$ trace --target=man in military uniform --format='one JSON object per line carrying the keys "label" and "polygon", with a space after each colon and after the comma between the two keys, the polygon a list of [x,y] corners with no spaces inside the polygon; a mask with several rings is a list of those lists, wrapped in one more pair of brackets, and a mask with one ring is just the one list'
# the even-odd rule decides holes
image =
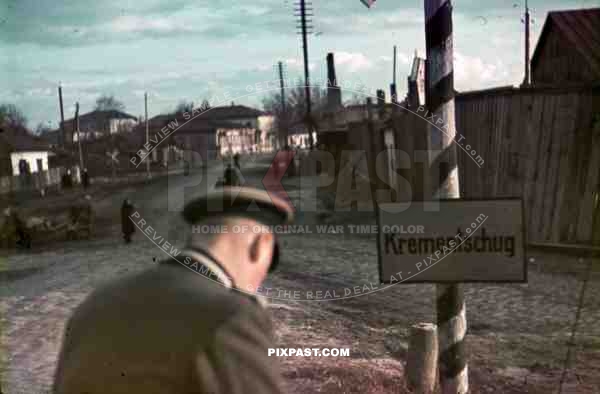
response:
{"label": "man in military uniform", "polygon": [[[201,234],[191,231],[187,249],[147,270],[118,280],[96,290],[77,308],[67,325],[52,392],[56,394],[108,394],[254,393],[266,394],[283,392],[276,358],[268,356],[268,348],[275,347],[269,315],[260,300],[252,293],[279,262],[279,248],[274,234],[268,231],[269,225],[288,224],[293,220],[293,207],[278,198],[271,199],[266,192],[254,189],[225,187],[190,203],[184,209],[183,216],[191,225],[220,224],[229,230],[212,234]],[[250,231],[232,231],[232,226],[239,226]],[[261,211],[247,209],[253,201]]]}
{"label": "man in military uniform", "polygon": [[131,239],[132,235],[135,231],[135,226],[132,221],[130,217],[133,213],[135,208],[132,202],[127,197],[124,201],[121,207],[121,223],[123,238],[126,244],[131,243]]}
{"label": "man in military uniform", "polygon": [[240,170],[236,167],[234,167],[230,164],[227,164],[226,169],[225,167],[224,174],[222,180],[222,186],[242,186],[243,182]]}

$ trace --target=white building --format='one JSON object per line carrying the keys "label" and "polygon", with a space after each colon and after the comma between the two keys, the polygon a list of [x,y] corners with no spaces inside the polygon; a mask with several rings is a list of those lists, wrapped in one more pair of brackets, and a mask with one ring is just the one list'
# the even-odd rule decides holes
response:
{"label": "white building", "polygon": [[68,134],[67,141],[77,142],[81,137],[81,141],[99,138],[113,134],[132,131],[135,126],[138,122],[137,118],[124,112],[114,110],[108,111],[93,111],[79,116],[79,129],[80,133],[77,133],[77,125],[74,118],[65,121],[65,132]]}
{"label": "white building", "polygon": [[29,134],[25,131],[21,132],[16,132],[10,130],[1,134],[0,145],[5,149],[0,149],[2,151],[0,156],[5,155],[5,161],[9,168],[3,169],[2,174],[17,176],[23,173],[36,173],[44,171],[48,171],[49,167],[48,159],[52,154],[49,150],[47,143],[38,137]]}
{"label": "white building", "polygon": [[217,129],[217,135],[216,142],[220,154],[223,155],[239,153],[243,154],[262,151],[266,151],[272,145],[268,134],[273,130],[274,117],[262,111],[249,107],[241,105],[237,105],[232,102],[230,106],[221,106],[212,108],[197,117],[198,120],[208,120],[220,125]]}
{"label": "white building", "polygon": [[28,167],[30,173],[35,173],[49,170],[48,169],[48,161],[49,151],[19,151],[10,153],[10,156],[13,175],[17,176]]}

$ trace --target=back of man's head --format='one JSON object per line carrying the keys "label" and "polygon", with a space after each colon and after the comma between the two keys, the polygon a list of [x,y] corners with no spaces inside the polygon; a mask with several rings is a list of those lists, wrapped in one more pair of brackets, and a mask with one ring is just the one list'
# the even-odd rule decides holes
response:
{"label": "back of man's head", "polygon": [[237,287],[245,290],[256,289],[265,278],[273,261],[276,241],[269,227],[252,218],[233,215],[217,215],[192,225],[188,243],[191,249],[207,251],[224,269],[232,278]]}

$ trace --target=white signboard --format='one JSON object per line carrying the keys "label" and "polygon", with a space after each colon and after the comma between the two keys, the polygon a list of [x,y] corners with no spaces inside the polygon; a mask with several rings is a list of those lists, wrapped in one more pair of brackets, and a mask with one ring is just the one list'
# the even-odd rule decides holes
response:
{"label": "white signboard", "polygon": [[379,204],[377,212],[378,226],[378,247],[380,282],[385,283],[403,283],[426,282],[433,283],[456,282],[527,282],[527,275],[523,203],[520,199],[470,200],[455,199],[430,202],[412,202],[408,208],[402,204],[395,203]]}

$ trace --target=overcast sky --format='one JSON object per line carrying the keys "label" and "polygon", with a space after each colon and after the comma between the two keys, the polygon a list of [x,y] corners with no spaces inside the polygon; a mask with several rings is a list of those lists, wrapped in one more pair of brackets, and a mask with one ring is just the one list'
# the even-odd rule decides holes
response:
{"label": "overcast sky", "polygon": [[[60,117],[57,94],[58,82],[62,83],[66,117],[72,117],[75,101],[80,102],[82,112],[89,112],[100,94],[113,94],[126,105],[126,111],[138,117],[144,110],[143,95],[149,93],[149,116],[170,110],[181,100],[198,102],[212,96],[241,96],[234,102],[259,107],[266,93],[246,94],[247,85],[276,79],[274,65],[279,61],[285,62],[288,78],[302,77],[302,51],[300,38],[296,33],[293,0],[242,0],[236,1],[160,0],[0,0],[0,103],[15,103],[25,113],[32,128],[41,122],[56,126]],[[326,76],[325,60],[327,52],[335,52],[337,79],[385,89],[388,96],[392,73],[393,44],[398,46],[398,92],[405,95],[406,79],[415,50],[425,53],[423,0],[378,0],[370,11],[358,0],[313,0],[315,34],[309,38],[309,55],[312,77]],[[506,0],[455,0],[454,7],[455,86],[460,91],[519,84],[523,77],[522,1]],[[530,0],[534,21],[532,28],[532,48],[534,48],[548,11],[595,7],[600,4],[599,0]]]}

